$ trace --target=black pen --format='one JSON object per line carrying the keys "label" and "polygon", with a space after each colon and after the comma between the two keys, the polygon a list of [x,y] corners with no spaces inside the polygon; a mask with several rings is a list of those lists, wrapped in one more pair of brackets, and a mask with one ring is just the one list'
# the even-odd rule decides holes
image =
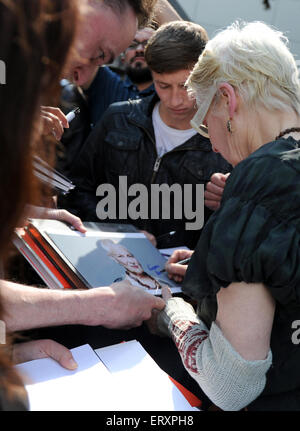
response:
{"label": "black pen", "polygon": [[183,260],[176,262],[174,263],[182,265],[188,264],[191,258],[189,258],[191,257],[187,258]]}
{"label": "black pen", "polygon": [[166,237],[174,235],[176,232],[177,231],[172,231],[161,235],[157,237],[156,238],[157,242],[158,241]]}
{"label": "black pen", "polygon": [[[189,262],[191,258],[190,257],[183,260],[176,262],[173,263],[183,265],[190,263]],[[166,272],[166,269],[164,269],[160,272]]]}

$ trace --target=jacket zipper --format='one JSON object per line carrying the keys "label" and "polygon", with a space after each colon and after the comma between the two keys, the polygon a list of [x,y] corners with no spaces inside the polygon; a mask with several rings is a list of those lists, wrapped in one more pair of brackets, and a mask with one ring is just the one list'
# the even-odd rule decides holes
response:
{"label": "jacket zipper", "polygon": [[[154,165],[153,172],[151,180],[151,184],[153,184],[155,180],[163,159],[165,156],[173,152],[175,152],[186,151],[187,149],[174,148],[174,149],[164,154],[160,157],[157,157]],[[156,145],[155,148],[156,150]],[[192,150],[194,149],[189,149]],[[155,143],[154,144],[155,146]]]}
{"label": "jacket zipper", "polygon": [[147,129],[142,125],[132,119],[131,118],[131,122],[144,131],[152,143],[154,147],[155,153],[157,158],[156,159],[154,166],[151,180],[151,184],[153,183],[156,177],[158,170],[159,170],[162,158],[158,157],[157,156],[157,152],[155,140],[151,134],[148,129]]}
{"label": "jacket zipper", "polygon": [[155,162],[154,166],[153,171],[151,182],[151,184],[153,184],[160,167],[162,159],[162,157],[158,157]]}
{"label": "jacket zipper", "polygon": [[[181,149],[176,148],[165,154],[161,157],[157,157],[154,165],[153,172],[151,180],[151,184],[153,184],[156,178],[158,172],[161,165],[161,162],[164,156],[172,152],[181,151],[185,151],[189,148]],[[140,128],[146,133],[153,144],[154,146],[156,156],[157,154],[156,145],[155,141],[152,136],[150,132],[143,126],[132,119],[131,118],[131,122]],[[192,148],[190,148],[190,150],[195,150]]]}

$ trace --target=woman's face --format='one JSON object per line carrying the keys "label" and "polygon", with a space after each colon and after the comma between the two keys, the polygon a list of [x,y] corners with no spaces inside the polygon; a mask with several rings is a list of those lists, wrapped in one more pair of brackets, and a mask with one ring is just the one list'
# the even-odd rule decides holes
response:
{"label": "woman's face", "polygon": [[134,256],[126,249],[122,247],[118,247],[118,248],[119,249],[114,252],[113,257],[116,261],[118,263],[124,267],[124,268],[130,272],[139,273],[144,273],[143,269],[140,264]]}

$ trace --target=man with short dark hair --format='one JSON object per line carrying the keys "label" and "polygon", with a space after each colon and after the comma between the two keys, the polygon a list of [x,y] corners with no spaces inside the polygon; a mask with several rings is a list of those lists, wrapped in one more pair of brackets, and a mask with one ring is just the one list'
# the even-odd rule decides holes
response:
{"label": "man with short dark hair", "polygon": [[[128,189],[139,184],[143,184],[150,193],[145,205],[149,210],[145,218],[133,215],[128,209],[128,218],[122,220],[133,224],[140,229],[149,232],[159,239],[163,235],[164,240],[157,243],[160,248],[185,245],[194,249],[200,234],[202,225],[187,228],[188,217],[187,210],[191,211],[199,201],[198,185],[205,186],[214,172],[229,172],[230,166],[220,155],[214,153],[209,140],[202,137],[191,128],[190,123],[196,111],[195,101],[189,98],[185,86],[189,74],[205,46],[207,39],[206,31],[199,25],[189,22],[178,21],[163,25],[150,39],[146,48],[145,57],[151,70],[157,94],[143,99],[114,104],[110,107],[89,137],[76,163],[73,167],[71,176],[77,187],[68,199],[70,211],[77,213],[83,220],[99,220],[96,213],[99,202],[95,192],[99,186],[107,183],[113,187],[117,195],[120,190],[120,179],[126,179]],[[152,185],[181,186],[183,200],[170,198],[170,217],[166,218],[162,217],[162,208],[158,209],[159,217],[151,217],[154,209],[151,199]],[[128,196],[128,208],[133,207],[133,197]],[[212,212],[206,207],[204,222]],[[116,200],[117,214],[121,203]],[[167,232],[175,231],[174,235],[168,237]],[[187,184],[192,186],[187,192],[185,188]],[[186,207],[187,199],[190,206]]]}

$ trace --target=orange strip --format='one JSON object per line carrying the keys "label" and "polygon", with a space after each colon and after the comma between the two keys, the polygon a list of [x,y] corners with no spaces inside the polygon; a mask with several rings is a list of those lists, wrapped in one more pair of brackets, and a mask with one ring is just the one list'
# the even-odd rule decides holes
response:
{"label": "orange strip", "polygon": [[201,400],[199,399],[192,393],[188,390],[186,388],[171,377],[169,376],[170,379],[180,391],[184,396],[188,402],[189,402],[192,407],[201,408],[202,404]]}
{"label": "orange strip", "polygon": [[87,287],[67,265],[45,240],[42,236],[36,229],[34,226],[30,226],[27,228],[29,231],[37,240],[46,251],[53,260],[72,282],[76,288],[83,289],[87,289]]}
{"label": "orange strip", "polygon": [[34,251],[47,267],[53,274],[61,283],[64,287],[64,289],[69,289],[73,288],[70,285],[64,278],[61,274],[55,267],[42,252],[36,245],[29,235],[25,232],[25,233],[26,234],[22,235],[22,238],[33,251]]}

